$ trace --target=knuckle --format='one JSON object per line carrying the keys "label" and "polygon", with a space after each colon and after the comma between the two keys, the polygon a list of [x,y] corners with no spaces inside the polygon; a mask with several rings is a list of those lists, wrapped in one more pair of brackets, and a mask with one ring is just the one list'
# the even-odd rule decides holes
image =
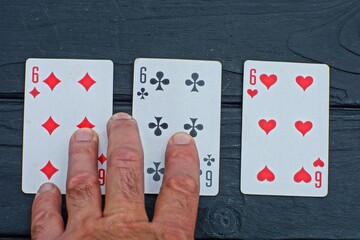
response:
{"label": "knuckle", "polygon": [[174,175],[166,180],[165,182],[165,186],[174,191],[177,192],[187,195],[191,195],[198,194],[199,190],[199,184],[195,179],[188,175]]}
{"label": "knuckle", "polygon": [[[102,230],[95,230],[95,232],[102,232],[105,237],[101,239],[109,239],[108,236],[114,236],[114,232],[117,239],[145,239],[149,240],[154,239],[163,239],[156,236],[156,229],[152,228],[148,221],[127,221],[122,218],[122,216],[114,215],[102,219],[102,221],[98,224],[98,228]],[[121,229],[121,231],[118,230]]]}
{"label": "knuckle", "polygon": [[94,224],[94,222],[89,222],[92,224],[85,224],[81,226],[82,227],[76,229],[76,234],[75,232],[76,237],[72,237],[71,239],[99,239],[98,234],[98,233],[102,231],[101,227],[100,229],[98,223]]}
{"label": "knuckle", "polygon": [[109,157],[111,160],[111,162],[118,163],[122,163],[120,162],[127,163],[141,163],[142,157],[143,159],[143,155],[142,151],[138,150],[133,147],[119,147],[115,149],[110,153]]}
{"label": "knuckle", "polygon": [[137,130],[137,125],[136,121],[132,120],[117,120],[115,121],[109,121],[107,125],[107,130],[111,132],[112,132],[112,129],[117,128],[125,129],[130,128],[136,128]]}
{"label": "knuckle", "polygon": [[31,226],[31,238],[34,239],[47,239],[46,232],[46,224],[47,226],[49,220],[56,221],[60,222],[63,221],[61,216],[57,212],[52,210],[47,210],[49,211],[41,211],[34,216]]}
{"label": "knuckle", "polygon": [[176,239],[183,240],[195,239],[194,238],[194,233],[190,230],[184,229],[183,226],[178,226],[180,225],[173,223],[175,224],[166,224],[161,228],[158,229],[158,232],[161,232],[157,235],[160,235],[164,237],[164,239],[173,239],[175,235],[176,237]]}
{"label": "knuckle", "polygon": [[80,144],[74,144],[76,145],[71,145],[70,148],[70,154],[74,156],[87,154],[88,155],[93,153],[94,151],[94,149],[93,149],[87,145],[82,144],[78,145]]}
{"label": "knuckle", "polygon": [[199,159],[197,153],[195,153],[191,151],[170,151],[168,156],[166,156],[170,161],[170,165],[173,161],[175,163],[179,161],[189,163],[187,164],[199,163]]}
{"label": "knuckle", "polygon": [[140,175],[134,169],[123,167],[118,167],[114,169],[115,174],[117,175],[119,180],[117,182],[116,180],[117,186],[117,190],[122,193],[123,197],[130,199],[136,199],[139,195],[144,193],[141,190],[141,183],[142,179]]}
{"label": "knuckle", "polygon": [[33,219],[33,222],[38,223],[40,224],[36,224],[31,228],[38,228],[40,229],[42,225],[42,223],[46,223],[49,219],[55,219],[60,217],[58,213],[56,211],[52,210],[42,210],[35,215]]}
{"label": "knuckle", "polygon": [[97,177],[95,175],[91,174],[80,174],[71,178],[68,183],[67,193],[67,197],[72,200],[74,205],[81,205],[81,202],[86,202],[94,197],[95,197],[95,193],[99,188],[99,181]]}
{"label": "knuckle", "polygon": [[37,198],[35,198],[33,203],[33,207],[37,207],[39,208],[44,204],[46,204],[53,201],[54,197],[51,192],[47,192],[40,194],[35,197]]}
{"label": "knuckle", "polygon": [[42,239],[42,233],[43,233],[45,229],[44,225],[40,224],[34,224],[36,225],[32,225],[31,230],[31,239],[35,240],[39,240]]}

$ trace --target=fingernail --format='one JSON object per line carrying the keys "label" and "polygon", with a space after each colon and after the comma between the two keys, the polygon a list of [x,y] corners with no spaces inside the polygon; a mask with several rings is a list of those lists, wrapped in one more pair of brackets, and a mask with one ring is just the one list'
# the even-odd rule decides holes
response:
{"label": "fingernail", "polygon": [[84,128],[82,129],[80,129],[75,132],[75,140],[78,141],[91,141],[93,138],[93,134],[92,130]]}
{"label": "fingernail", "polygon": [[115,120],[131,120],[132,118],[132,116],[126,113],[120,112],[122,113],[117,113],[112,116],[112,119]]}
{"label": "fingernail", "polygon": [[172,142],[175,144],[180,145],[184,145],[189,144],[192,138],[191,136],[185,133],[181,132],[177,133],[172,137]]}
{"label": "fingernail", "polygon": [[53,190],[54,188],[53,184],[49,183],[45,183],[43,184],[42,184],[38,191],[38,193],[42,193]]}

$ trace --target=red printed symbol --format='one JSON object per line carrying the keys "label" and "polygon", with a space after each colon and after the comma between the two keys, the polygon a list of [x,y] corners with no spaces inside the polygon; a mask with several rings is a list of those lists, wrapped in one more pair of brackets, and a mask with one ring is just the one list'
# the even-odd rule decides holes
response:
{"label": "red printed symbol", "polygon": [[38,96],[40,93],[36,88],[35,86],[32,91],[29,92],[35,99],[37,95]]}
{"label": "red printed symbol", "polygon": [[322,167],[320,168],[324,167],[324,162],[319,158],[313,162],[313,166],[316,167]]}
{"label": "red printed symbol", "polygon": [[261,128],[265,131],[268,136],[269,132],[273,130],[276,126],[276,121],[273,119],[268,120],[268,121],[264,119],[260,119],[258,123],[260,127]]}
{"label": "red printed symbol", "polygon": [[98,175],[100,186],[104,186],[106,181],[106,173],[105,169],[100,168],[98,171]]}
{"label": "red printed symbol", "polygon": [[50,116],[46,122],[42,124],[42,128],[43,127],[47,130],[50,135],[56,130],[54,129],[57,129],[60,125],[54,121],[52,117]]}
{"label": "red printed symbol", "polygon": [[82,121],[82,122],[77,125],[78,128],[91,128],[91,129],[95,127],[96,126],[92,124],[87,118],[86,116]]}
{"label": "red printed symbol", "polygon": [[266,89],[270,89],[271,86],[275,84],[277,80],[277,76],[274,74],[269,75],[269,76],[265,74],[261,74],[263,75],[260,75],[260,81],[268,88]]}
{"label": "red printed symbol", "polygon": [[258,91],[257,89],[253,89],[252,91],[252,89],[248,89],[247,92],[251,98],[252,98],[257,95]]}
{"label": "red printed symbol", "polygon": [[275,176],[273,172],[266,166],[257,174],[257,178],[259,181],[263,181],[266,180],[270,182],[274,181],[275,180]]}
{"label": "red printed symbol", "polygon": [[303,136],[311,130],[313,126],[312,122],[308,121],[304,122],[300,121],[297,121],[295,124],[296,129],[300,132],[301,132]]}
{"label": "red printed symbol", "polygon": [[302,181],[306,183],[308,183],[312,180],[311,176],[304,168],[303,166],[297,173],[296,172],[293,178],[295,182],[300,183]]}
{"label": "red printed symbol", "polygon": [[35,66],[32,68],[32,82],[34,83],[38,83],[39,79],[39,73],[38,75],[39,67]]}
{"label": "red printed symbol", "polygon": [[103,153],[98,157],[98,160],[102,165],[107,159]]}
{"label": "red printed symbol", "polygon": [[84,77],[80,80],[77,82],[80,84],[84,87],[87,92],[92,86],[92,85],[96,83],[96,81],[92,78],[90,76],[87,72]]}
{"label": "red printed symbol", "polygon": [[304,76],[297,76],[296,79],[297,84],[305,91],[313,82],[313,78],[310,76],[302,77]]}
{"label": "red printed symbol", "polygon": [[43,81],[43,82],[47,84],[50,88],[53,91],[56,86],[61,82],[60,79],[57,78],[53,72]]}
{"label": "red printed symbol", "polygon": [[47,176],[48,180],[52,179],[50,178],[59,170],[55,167],[54,167],[50,161],[51,160],[49,160],[46,165],[42,168],[39,170],[42,172]]}

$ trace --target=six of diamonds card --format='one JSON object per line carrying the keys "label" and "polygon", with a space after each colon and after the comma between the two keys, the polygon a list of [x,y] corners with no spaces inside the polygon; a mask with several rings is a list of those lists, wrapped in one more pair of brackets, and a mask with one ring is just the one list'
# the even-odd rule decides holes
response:
{"label": "six of diamonds card", "polygon": [[26,63],[25,84],[25,108],[24,113],[22,190],[26,193],[36,193],[41,184],[49,181],[55,183],[64,194],[67,170],[68,154],[68,144],[71,134],[78,128],[92,128],[99,134],[99,179],[104,193],[106,162],[106,149],[107,145],[106,124],[112,114],[113,84],[113,63],[109,60],[35,59],[28,59]]}
{"label": "six of diamonds card", "polygon": [[241,192],[246,194],[324,197],[328,194],[328,162],[329,102],[329,69],[327,65],[321,64],[308,64],[258,61],[246,61],[244,68],[243,101],[242,136],[241,169]]}
{"label": "six of diamonds card", "polygon": [[169,138],[178,131],[185,131],[195,138],[198,150],[200,162],[200,195],[217,195],[219,190],[220,126],[221,91],[221,63],[214,61],[182,60],[168,59],[150,59],[140,58],[135,61],[134,72],[133,99],[133,117],[137,120],[143,145],[145,158],[144,162],[145,188],[145,193],[158,193],[161,186],[165,166],[164,161],[165,150]]}

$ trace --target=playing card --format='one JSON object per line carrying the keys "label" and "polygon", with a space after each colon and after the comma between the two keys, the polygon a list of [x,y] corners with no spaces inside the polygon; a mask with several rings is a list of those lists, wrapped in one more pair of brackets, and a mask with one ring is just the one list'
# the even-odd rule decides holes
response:
{"label": "playing card", "polygon": [[329,103],[329,67],[324,64],[316,64],[252,61],[246,61],[244,67],[243,102],[242,135],[241,170],[241,191],[245,194],[272,195],[301,196],[323,197],[327,195],[328,189],[328,161]]}
{"label": "playing card", "polygon": [[220,131],[221,85],[221,63],[214,61],[184,60],[166,59],[149,59],[141,58],[135,60],[134,73],[133,98],[133,117],[137,120],[143,145],[145,158],[144,162],[145,188],[145,193],[158,193],[162,182],[165,167],[164,160],[165,151],[168,140],[175,132],[184,131],[193,136],[196,142],[199,155],[201,172],[200,179],[200,195],[217,195],[219,187]]}
{"label": "playing card", "polygon": [[25,77],[25,98],[23,144],[23,155],[22,190],[26,193],[36,193],[41,184],[45,182],[53,182],[60,188],[61,192],[65,193],[68,157],[68,143],[73,132],[80,128],[93,128],[99,135],[99,153],[98,157],[99,173],[99,179],[103,194],[104,192],[106,169],[106,152],[107,144],[106,123],[112,114],[113,82],[113,63],[109,60],[85,60],[63,59],[33,59],[27,59]]}

